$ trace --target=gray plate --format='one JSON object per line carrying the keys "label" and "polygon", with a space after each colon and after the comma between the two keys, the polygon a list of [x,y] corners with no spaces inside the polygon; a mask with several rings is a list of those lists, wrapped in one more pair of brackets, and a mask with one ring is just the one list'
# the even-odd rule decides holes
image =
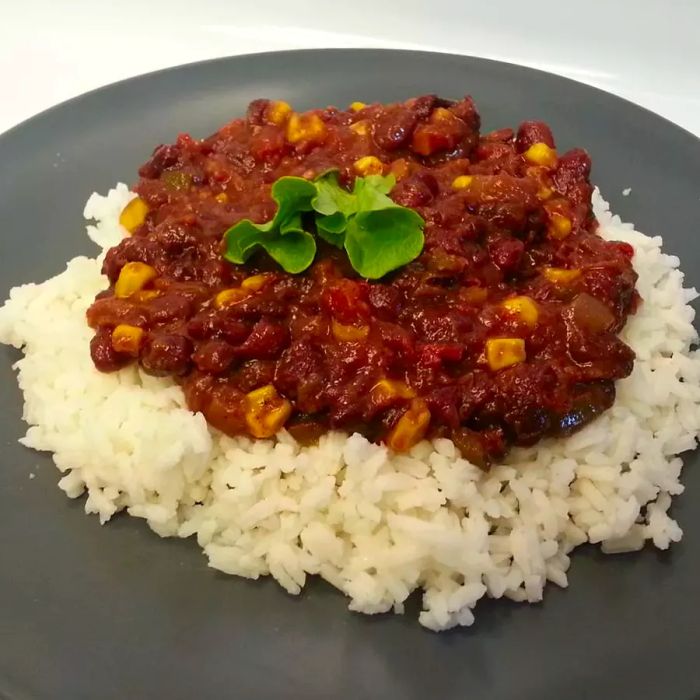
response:
{"label": "gray plate", "polygon": [[[195,542],[158,539],[141,521],[120,516],[103,528],[56,488],[58,475],[49,458],[19,447],[21,400],[10,366],[19,354],[1,347],[0,368],[0,697],[16,700],[289,698],[496,698],[503,699],[690,700],[700,695],[698,584],[700,575],[700,474],[695,453],[686,456],[686,494],[673,506],[686,538],[669,553],[650,551],[608,559],[591,549],[575,553],[568,591],[549,588],[543,604],[529,606],[490,601],[479,604],[474,628],[435,635],[418,627],[415,603],[407,615],[369,618],[348,612],[343,596],[322,583],[312,582],[299,598],[291,598],[270,581],[254,582],[228,577],[209,569]],[[644,110],[608,94],[558,77],[511,65],[456,56],[394,51],[324,50],[237,57],[181,67],[118,83],[51,109],[0,137],[0,296],[14,285],[59,273],[70,256],[95,253],[86,238],[81,213],[87,196],[120,180],[129,182],[155,144],[171,141],[180,130],[202,137],[243,111],[248,101],[262,95],[288,100],[299,108],[363,101],[390,101],[432,91],[445,96],[474,95],[487,130],[538,117],[551,123],[561,149],[583,144],[592,153],[595,180],[620,214],[646,232],[664,234],[668,251],[680,256],[691,283],[700,284],[700,142],[690,134]]]}

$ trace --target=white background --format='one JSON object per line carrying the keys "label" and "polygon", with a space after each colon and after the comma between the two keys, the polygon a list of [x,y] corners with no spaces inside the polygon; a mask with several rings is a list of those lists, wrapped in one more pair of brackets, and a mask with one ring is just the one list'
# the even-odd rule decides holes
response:
{"label": "white background", "polygon": [[631,99],[700,135],[700,0],[464,0],[274,0],[269,2],[228,0],[39,0],[0,0],[0,132],[50,106],[98,86],[155,69],[218,56],[302,47],[367,46],[422,48],[483,56],[524,64],[568,76]]}

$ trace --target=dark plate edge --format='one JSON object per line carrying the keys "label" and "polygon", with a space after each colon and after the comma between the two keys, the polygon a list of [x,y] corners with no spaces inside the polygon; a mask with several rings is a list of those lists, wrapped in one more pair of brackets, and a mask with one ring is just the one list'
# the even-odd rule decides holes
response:
{"label": "dark plate edge", "polygon": [[625,104],[643,112],[677,131],[685,138],[690,138],[696,147],[700,147],[700,137],[665,117],[645,107],[611,92],[591,85],[587,83],[537,68],[511,62],[479,57],[474,55],[449,52],[378,47],[349,48],[327,47],[326,48],[296,49],[230,55],[179,64],[128,77],[87,91],[43,110],[0,133],[0,146],[19,132],[32,126],[37,121],[69,106],[74,106],[105,91],[131,83],[186,69],[192,69],[235,59],[244,60],[255,60],[263,57],[305,55],[372,53],[383,54],[402,54],[416,56],[442,56],[450,59],[475,61],[486,64],[497,64],[504,65],[517,72],[538,73],[563,83],[574,84]]}

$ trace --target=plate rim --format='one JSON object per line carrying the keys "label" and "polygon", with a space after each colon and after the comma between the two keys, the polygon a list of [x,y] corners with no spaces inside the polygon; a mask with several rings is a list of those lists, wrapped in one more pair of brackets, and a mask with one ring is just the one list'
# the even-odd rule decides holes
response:
{"label": "plate rim", "polygon": [[34,122],[46,117],[59,110],[76,106],[81,101],[99,96],[103,92],[119,87],[123,87],[128,83],[143,81],[187,69],[192,69],[235,60],[253,60],[269,57],[297,55],[371,53],[434,57],[438,56],[453,59],[472,61],[485,64],[505,66],[512,70],[541,74],[549,78],[578,86],[622,103],[643,112],[648,116],[663,122],[691,140],[700,150],[700,136],[656,112],[627,98],[588,83],[540,68],[536,68],[515,62],[483,57],[477,55],[421,49],[401,49],[386,47],[321,47],[263,51],[251,53],[235,54],[181,63],[130,76],[96,87],[64,100],[30,116],[0,133],[0,148],[17,133],[33,126]]}

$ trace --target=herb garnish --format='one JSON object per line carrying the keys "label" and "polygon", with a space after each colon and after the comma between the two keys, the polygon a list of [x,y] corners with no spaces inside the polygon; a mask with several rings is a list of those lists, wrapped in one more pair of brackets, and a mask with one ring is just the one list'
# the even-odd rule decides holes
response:
{"label": "herb garnish", "polygon": [[393,176],[372,175],[356,179],[351,192],[339,185],[337,171],[328,171],[312,181],[296,177],[282,177],[273,184],[271,194],[278,208],[272,221],[259,225],[247,219],[238,222],[225,233],[226,249],[224,257],[232,262],[242,265],[260,246],[286,271],[295,274],[307,269],[315,259],[316,239],[304,226],[304,214],[311,211],[317,235],[338,248],[344,248],[354,269],[364,278],[377,279],[415,259],[421,252],[424,242],[422,217],[414,210],[400,206],[387,196],[396,182]]}

